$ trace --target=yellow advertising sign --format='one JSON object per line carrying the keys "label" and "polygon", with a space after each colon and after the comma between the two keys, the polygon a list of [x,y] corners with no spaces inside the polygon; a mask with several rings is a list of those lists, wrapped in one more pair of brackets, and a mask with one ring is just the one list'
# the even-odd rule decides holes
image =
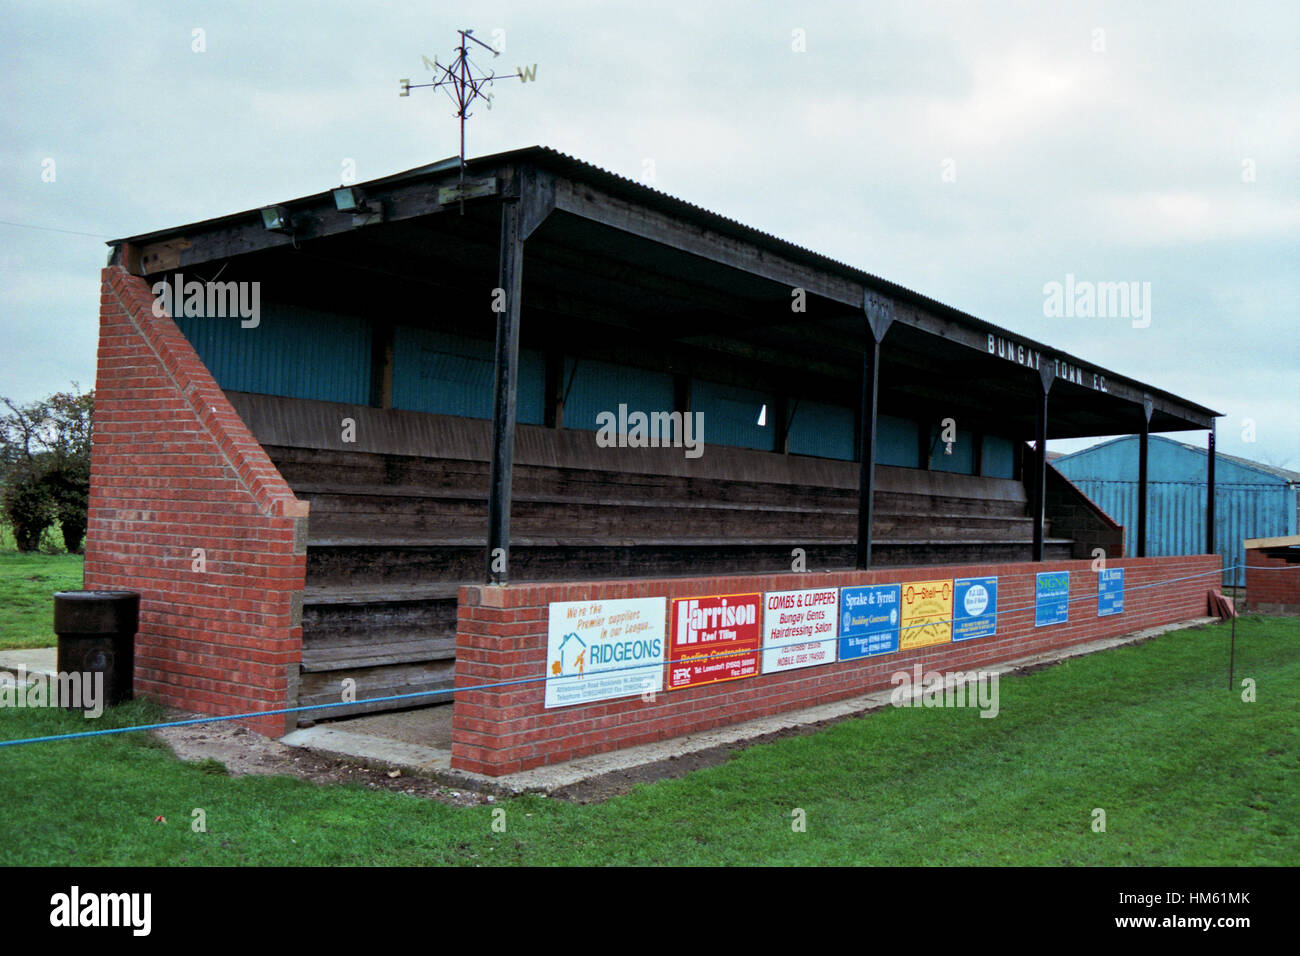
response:
{"label": "yellow advertising sign", "polygon": [[902,588],[902,601],[900,627],[899,651],[952,642],[953,601],[954,589],[952,580],[903,583]]}

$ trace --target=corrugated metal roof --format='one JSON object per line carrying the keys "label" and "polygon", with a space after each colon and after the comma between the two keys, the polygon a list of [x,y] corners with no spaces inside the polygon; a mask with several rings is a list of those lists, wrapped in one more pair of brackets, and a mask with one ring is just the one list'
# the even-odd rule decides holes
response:
{"label": "corrugated metal roof", "polygon": [[[1266,464],[1216,450],[1216,461],[1229,461],[1242,467],[1285,480],[1290,483],[1300,484],[1300,472]],[[1049,451],[1049,460],[1056,464],[1081,456],[1086,455],[1120,442],[1136,441],[1137,435],[1126,435],[1117,437],[1055,458]],[[1204,457],[1208,454],[1208,449],[1158,435],[1151,435],[1151,442],[1163,441],[1175,445]]]}
{"label": "corrugated metal roof", "polygon": [[[929,311],[975,327],[982,332],[1009,335],[1040,351],[1056,353],[1075,363],[1100,368],[1096,363],[1083,360],[1053,347],[1008,330],[908,288],[671,195],[548,147],[538,145],[465,160],[468,171],[477,166],[529,162],[592,184],[650,207],[698,224],[832,272]],[[127,242],[138,245],[205,228],[229,224],[259,216],[261,207],[235,214],[110,241],[109,246]],[[373,189],[433,176],[458,166],[458,156],[358,184],[364,189]],[[1221,417],[1221,413],[1123,375],[1103,370],[1116,379],[1125,379],[1147,391],[1174,401],[1207,417]],[[285,202],[281,205],[329,200],[329,190]]]}
{"label": "corrugated metal roof", "polygon": [[[1293,471],[1283,468],[1220,452],[1216,450],[1216,459],[1229,461],[1244,467],[1281,478],[1293,483],[1300,483],[1300,472]],[[1207,449],[1181,442],[1176,443],[1203,456],[1207,455]],[[1172,439],[1165,440],[1177,441]]]}

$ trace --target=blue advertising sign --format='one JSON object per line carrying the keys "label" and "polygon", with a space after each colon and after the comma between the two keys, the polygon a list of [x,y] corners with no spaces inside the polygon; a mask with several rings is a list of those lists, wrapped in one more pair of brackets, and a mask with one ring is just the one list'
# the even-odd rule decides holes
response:
{"label": "blue advertising sign", "polygon": [[1098,576],[1098,616],[1105,616],[1123,613],[1124,608],[1124,578],[1125,572],[1123,568],[1102,570]]}
{"label": "blue advertising sign", "polygon": [[1038,572],[1036,578],[1035,627],[1068,622],[1069,571],[1057,571],[1055,572]]}
{"label": "blue advertising sign", "polygon": [[899,651],[900,585],[885,585],[841,588],[840,597],[839,660],[846,660]]}
{"label": "blue advertising sign", "polygon": [[982,577],[982,578],[956,579],[954,583],[953,625],[952,638],[954,642],[996,635],[997,609],[997,577]]}

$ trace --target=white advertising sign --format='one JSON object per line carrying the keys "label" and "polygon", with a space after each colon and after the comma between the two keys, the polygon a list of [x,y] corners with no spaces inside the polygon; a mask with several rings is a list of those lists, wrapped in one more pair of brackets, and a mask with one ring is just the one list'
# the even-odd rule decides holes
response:
{"label": "white advertising sign", "polygon": [[838,632],[838,610],[839,592],[836,587],[810,590],[769,592],[764,595],[764,612],[762,673],[770,673],[830,663],[836,660]]}
{"label": "white advertising sign", "polygon": [[549,605],[545,708],[561,707],[662,691],[665,655],[666,597],[555,603]]}

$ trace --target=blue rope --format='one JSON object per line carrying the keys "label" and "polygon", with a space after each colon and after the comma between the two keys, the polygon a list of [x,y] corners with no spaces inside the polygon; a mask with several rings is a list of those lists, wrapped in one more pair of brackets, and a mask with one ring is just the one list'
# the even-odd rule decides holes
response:
{"label": "blue rope", "polygon": [[[233,715],[205,717],[47,736],[0,741],[0,748],[36,743],[86,738],[149,730],[264,717],[374,703],[423,698],[441,695],[493,689],[558,680],[580,678],[584,675],[562,675],[558,678],[548,675],[492,683],[330,703],[242,713]],[[1211,575],[1219,575],[1239,567],[1255,570],[1292,570],[1288,568],[1252,568],[1242,564],[1125,589],[1133,591],[1164,586]],[[728,657],[763,653],[761,649],[745,650],[703,655],[672,662],[678,664],[717,660]],[[599,672],[604,675],[630,670],[643,670],[664,665],[652,663],[605,669]],[[930,621],[923,624],[909,625],[901,630],[972,619],[955,617],[944,621]],[[1038,602],[996,610],[996,614],[1027,609],[1038,606]],[[1066,603],[1093,599],[1096,595],[1082,595],[1077,598],[1069,598]],[[825,643],[839,638],[826,638],[802,643]]]}

